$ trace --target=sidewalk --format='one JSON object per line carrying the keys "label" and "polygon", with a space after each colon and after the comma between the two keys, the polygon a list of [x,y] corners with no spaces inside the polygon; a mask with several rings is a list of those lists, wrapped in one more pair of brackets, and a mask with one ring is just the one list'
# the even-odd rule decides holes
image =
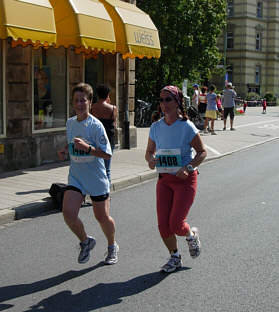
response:
{"label": "sidewalk", "polygon": [[[67,183],[68,163],[60,163],[56,164],[50,164],[35,168],[13,171],[8,173],[0,174],[0,194],[1,198],[0,209],[0,224],[8,223],[16,219],[31,217],[52,209],[52,205],[48,192],[52,183],[57,182]],[[217,158],[260,144],[270,141],[279,139],[279,107],[268,107],[266,115],[261,114],[261,107],[248,107],[247,112],[245,116],[236,116],[235,123],[236,131],[222,131],[223,127],[223,121],[217,120],[215,128],[218,135],[214,136],[208,135],[203,135],[202,138],[206,146],[208,153],[207,161]],[[123,150],[115,151],[112,160],[112,192],[118,191],[127,187],[156,177],[156,172],[149,170],[144,159],[145,150],[148,138],[149,128],[137,128],[137,148],[129,150]],[[229,127],[229,119],[226,126]]]}

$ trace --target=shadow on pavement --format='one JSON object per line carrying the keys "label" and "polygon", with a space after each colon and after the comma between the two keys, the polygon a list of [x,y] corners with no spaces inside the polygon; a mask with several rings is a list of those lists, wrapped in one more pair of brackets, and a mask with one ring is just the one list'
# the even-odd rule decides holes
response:
{"label": "shadow on pavement", "polygon": [[[90,311],[121,303],[123,297],[127,297],[135,295],[155,286],[165,279],[170,274],[166,274],[159,272],[151,273],[139,276],[125,282],[107,283],[101,283],[73,295],[70,290],[63,291],[43,300],[29,309],[23,312],[50,312],[57,311],[61,312],[82,311]],[[186,267],[185,267],[178,271],[191,269]]]}

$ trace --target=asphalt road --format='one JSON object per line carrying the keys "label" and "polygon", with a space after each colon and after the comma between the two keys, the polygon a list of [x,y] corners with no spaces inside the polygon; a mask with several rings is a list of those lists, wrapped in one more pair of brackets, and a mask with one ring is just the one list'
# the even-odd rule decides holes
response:
{"label": "asphalt road", "polygon": [[202,241],[202,252],[200,257],[194,260],[190,258],[184,238],[179,239],[184,265],[178,272],[168,275],[159,272],[160,266],[164,264],[168,256],[157,231],[155,209],[155,180],[113,194],[111,212],[117,223],[117,239],[120,246],[119,263],[113,266],[103,266],[105,247],[105,240],[92,215],[91,207],[86,207],[81,210],[81,216],[85,223],[89,234],[93,234],[98,242],[89,262],[84,265],[77,264],[77,241],[64,224],[61,212],[30,219],[14,222],[0,229],[0,256],[0,311],[65,312],[110,311],[138,311],[151,312],[155,311],[228,312],[279,312],[279,278],[278,183],[279,179],[278,162],[279,146],[277,141],[266,144],[201,165],[197,198],[189,216],[189,223],[199,227]]}

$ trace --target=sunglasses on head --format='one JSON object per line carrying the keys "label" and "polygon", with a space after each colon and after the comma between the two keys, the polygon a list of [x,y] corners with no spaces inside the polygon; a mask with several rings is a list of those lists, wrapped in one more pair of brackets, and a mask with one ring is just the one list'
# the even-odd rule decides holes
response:
{"label": "sunglasses on head", "polygon": [[169,102],[173,101],[173,98],[171,97],[168,97],[164,98],[160,98],[159,101],[162,102]]}

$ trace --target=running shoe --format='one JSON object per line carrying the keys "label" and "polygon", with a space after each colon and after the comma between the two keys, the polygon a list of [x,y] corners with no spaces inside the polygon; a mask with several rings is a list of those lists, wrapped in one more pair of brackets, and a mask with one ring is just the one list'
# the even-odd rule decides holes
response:
{"label": "running shoe", "polygon": [[78,257],[78,263],[85,263],[89,260],[90,256],[90,251],[94,248],[96,244],[96,240],[92,237],[88,236],[88,238],[87,242],[81,242],[80,245],[80,253]]}
{"label": "running shoe", "polygon": [[215,131],[211,131],[211,135],[217,135],[217,133]]}
{"label": "running shoe", "polygon": [[118,255],[119,247],[117,243],[116,243],[112,246],[108,246],[108,250],[106,254],[105,253],[106,257],[104,263],[108,265],[116,264],[118,261]]}
{"label": "running shoe", "polygon": [[201,245],[199,237],[198,229],[195,227],[194,227],[190,229],[192,231],[194,235],[193,238],[189,239],[186,238],[187,244],[188,242],[190,256],[193,258],[199,257],[201,249]]}
{"label": "running shoe", "polygon": [[232,127],[230,130],[233,131],[237,130],[236,129]]}
{"label": "running shoe", "polygon": [[161,269],[161,271],[168,273],[171,273],[175,271],[182,266],[182,264],[181,255],[177,256],[173,255],[171,255],[170,259],[168,261]]}

